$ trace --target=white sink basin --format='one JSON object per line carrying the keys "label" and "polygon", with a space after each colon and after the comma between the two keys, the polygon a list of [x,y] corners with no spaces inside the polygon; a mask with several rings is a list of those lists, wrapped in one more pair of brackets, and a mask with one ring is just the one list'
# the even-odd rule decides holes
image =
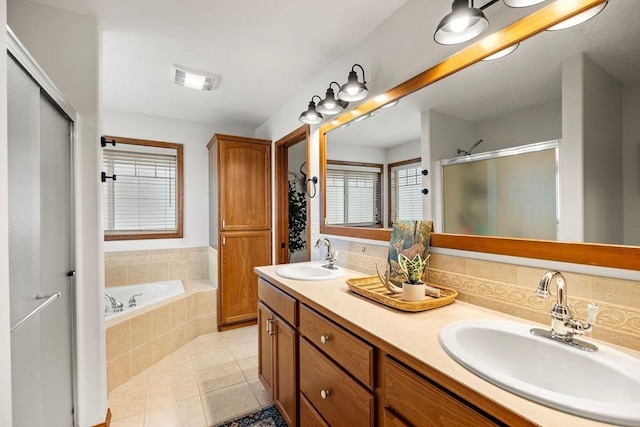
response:
{"label": "white sink basin", "polygon": [[312,281],[329,280],[339,278],[345,275],[345,270],[337,266],[335,270],[332,270],[321,266],[325,263],[314,262],[309,263],[297,263],[280,266],[276,270],[276,274],[282,277],[290,279]]}
{"label": "white sink basin", "polygon": [[447,353],[462,365],[477,375],[502,388],[538,403],[577,415],[618,425],[640,426],[640,360],[598,343],[599,352],[588,352],[542,337],[530,334],[531,325],[499,320],[473,320],[455,322],[443,327],[439,335],[440,343]]}

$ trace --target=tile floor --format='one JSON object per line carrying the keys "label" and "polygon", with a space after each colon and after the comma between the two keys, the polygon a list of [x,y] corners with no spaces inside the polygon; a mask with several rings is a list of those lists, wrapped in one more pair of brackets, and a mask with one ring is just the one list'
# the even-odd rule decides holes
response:
{"label": "tile floor", "polygon": [[111,427],[171,427],[175,426],[186,427],[212,426],[270,405],[272,401],[258,379],[258,332],[256,326],[242,328],[200,336],[148,369],[112,391],[108,397],[112,415]]}

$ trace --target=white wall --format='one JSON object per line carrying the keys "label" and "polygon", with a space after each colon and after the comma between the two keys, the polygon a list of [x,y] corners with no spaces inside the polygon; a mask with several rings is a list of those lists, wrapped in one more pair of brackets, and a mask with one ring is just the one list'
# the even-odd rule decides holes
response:
{"label": "white wall", "polygon": [[622,84],[607,72],[585,56],[584,63],[584,150],[584,176],[585,242],[622,244],[623,219],[622,166]]}
{"label": "white wall", "polygon": [[[6,55],[1,55],[0,60],[0,326],[0,375],[0,427],[8,427],[12,425],[11,384],[11,343],[10,339],[9,276],[8,227],[8,149],[7,126],[7,100]],[[4,28],[6,24],[6,0],[0,0],[0,27]],[[0,35],[0,44],[6,47],[7,41],[6,32],[2,31]]]}
{"label": "white wall", "polygon": [[623,87],[623,162],[624,240],[622,244],[640,246],[640,130],[640,81],[633,83],[625,83]]}
{"label": "white wall", "polygon": [[[206,145],[217,130],[208,125],[127,112],[104,109],[103,114],[103,134],[108,135],[177,143],[184,144],[184,233],[182,239],[158,239],[119,241],[109,241],[104,243],[105,251],[119,251],[209,246],[209,231],[208,152]],[[235,132],[239,129],[230,129]]]}
{"label": "white wall", "polygon": [[[535,143],[558,139],[562,138],[562,103],[559,97],[557,100],[552,101],[496,118],[479,122],[478,135],[484,140],[474,151],[474,153],[491,151]],[[466,150],[471,146],[472,142],[466,147],[459,147]]]}
{"label": "white wall", "polygon": [[81,118],[75,156],[76,228],[77,337],[78,395],[77,417],[81,426],[91,425],[104,421],[107,407],[106,392],[106,362],[104,318],[101,314],[103,309],[104,265],[102,250],[102,239],[99,192],[99,173],[98,156],[100,128],[100,66],[101,34],[99,25],[96,19],[26,0],[9,0],[7,10],[8,24],[67,99],[78,112]]}

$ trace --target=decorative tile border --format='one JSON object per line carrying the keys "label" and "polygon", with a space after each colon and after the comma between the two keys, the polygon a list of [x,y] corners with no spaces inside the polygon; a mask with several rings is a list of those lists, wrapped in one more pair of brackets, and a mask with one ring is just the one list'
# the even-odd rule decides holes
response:
{"label": "decorative tile border", "polygon": [[[535,293],[538,282],[546,270],[537,268],[437,254],[432,254],[428,276],[431,282],[456,289],[459,293],[459,300],[540,323],[549,323],[553,297],[547,300],[538,298]],[[594,338],[640,351],[640,282],[628,281],[610,278],[573,273],[565,273],[565,277],[569,286],[569,299],[579,319],[586,319],[586,307],[591,302],[596,302],[601,307],[593,333]],[[387,246],[358,243],[336,239],[331,239],[333,247],[339,250],[338,265],[371,275],[375,274],[376,264],[382,267],[386,264]]]}

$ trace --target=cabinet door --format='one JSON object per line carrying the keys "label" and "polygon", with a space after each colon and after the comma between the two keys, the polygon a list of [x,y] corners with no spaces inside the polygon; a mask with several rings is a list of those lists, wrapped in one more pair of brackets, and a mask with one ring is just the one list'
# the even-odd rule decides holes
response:
{"label": "cabinet door", "polygon": [[220,231],[228,231],[271,229],[271,199],[270,144],[245,142],[230,140],[220,140],[219,162],[220,174],[219,178],[220,194]]}
{"label": "cabinet door", "polygon": [[450,426],[461,426],[466,425],[479,427],[496,426],[497,424],[485,417],[470,406],[446,393],[426,379],[411,371],[397,362],[387,357],[384,361],[384,397],[386,405],[385,425],[402,425],[399,419],[395,424],[389,423],[391,414],[397,414],[412,425],[429,427]]}
{"label": "cabinet door", "polygon": [[296,424],[297,392],[296,369],[297,351],[297,332],[276,315],[275,371],[275,386],[273,398],[281,414],[286,420],[288,425],[292,426]]}
{"label": "cabinet door", "polygon": [[271,252],[270,231],[239,232],[220,233],[219,257],[218,321],[220,326],[246,321],[257,319],[257,289],[258,277],[253,271],[253,267],[271,264]]}
{"label": "cabinet door", "polygon": [[259,302],[258,307],[258,322],[259,344],[258,376],[269,395],[273,398],[274,372],[274,347],[273,343],[274,321],[274,315],[263,303]]}

